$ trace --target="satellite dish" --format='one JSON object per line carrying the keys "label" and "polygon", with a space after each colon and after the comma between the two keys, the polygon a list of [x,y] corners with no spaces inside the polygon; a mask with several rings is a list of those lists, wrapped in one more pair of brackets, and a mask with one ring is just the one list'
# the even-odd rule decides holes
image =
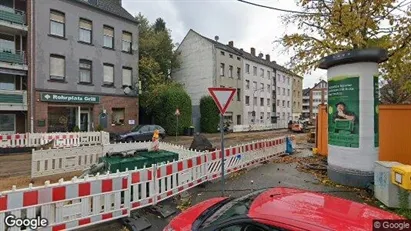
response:
{"label": "satellite dish", "polygon": [[132,89],[128,86],[124,88],[124,92],[126,95],[130,94],[132,90],[130,90]]}
{"label": "satellite dish", "polygon": [[216,35],[215,38],[216,42],[217,41],[219,40],[219,36]]}

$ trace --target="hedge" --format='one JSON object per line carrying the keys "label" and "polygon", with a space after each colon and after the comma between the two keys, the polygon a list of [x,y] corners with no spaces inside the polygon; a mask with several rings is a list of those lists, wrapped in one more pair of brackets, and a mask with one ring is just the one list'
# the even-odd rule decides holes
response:
{"label": "hedge", "polygon": [[191,98],[184,90],[181,86],[171,85],[166,89],[158,94],[158,100],[154,106],[153,115],[155,123],[163,127],[168,135],[175,135],[176,133],[177,119],[175,113],[176,109],[178,108],[180,112],[180,115],[178,119],[178,133],[179,135],[183,134],[184,128],[192,127],[192,111]]}
{"label": "hedge", "polygon": [[218,132],[218,127],[220,119],[219,114],[219,110],[211,96],[203,96],[200,100],[200,115],[201,113],[200,123],[201,131],[207,133],[214,133]]}

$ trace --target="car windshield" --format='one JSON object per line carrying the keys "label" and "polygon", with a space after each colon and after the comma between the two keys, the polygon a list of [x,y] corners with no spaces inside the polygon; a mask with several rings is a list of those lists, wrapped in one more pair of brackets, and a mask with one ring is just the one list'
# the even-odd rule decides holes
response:
{"label": "car windshield", "polygon": [[204,222],[201,226],[201,227],[205,227],[219,223],[221,221],[228,219],[232,217],[244,215],[248,214],[248,213],[250,206],[254,200],[260,193],[264,191],[265,190],[260,190],[255,192],[254,192],[245,196],[235,199],[229,202],[223,206],[218,210]]}
{"label": "car windshield", "polygon": [[138,125],[134,126],[131,130],[133,132],[135,132],[139,130],[144,126],[142,125]]}

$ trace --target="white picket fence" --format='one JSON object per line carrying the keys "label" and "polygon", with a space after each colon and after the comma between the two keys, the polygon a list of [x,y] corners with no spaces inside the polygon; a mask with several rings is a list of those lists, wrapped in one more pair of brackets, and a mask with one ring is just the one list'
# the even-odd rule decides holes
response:
{"label": "white picket fence", "polygon": [[109,133],[104,131],[100,132],[84,132],[62,133],[30,133],[18,134],[4,135],[0,134],[0,148],[31,148],[38,147],[53,141],[53,148],[68,147],[73,147],[87,145],[101,145],[109,143]]}
{"label": "white picket fence", "polygon": [[[32,150],[31,163],[32,163],[31,170],[31,178],[41,177],[77,171],[83,170],[98,162],[99,158],[110,152],[121,152],[139,149],[151,149],[152,142],[132,142],[130,143],[119,143],[99,145],[82,146],[70,148],[48,149]],[[163,150],[174,152],[179,154],[179,159],[188,158],[200,154],[200,152],[189,150],[180,145],[176,145],[164,142],[160,142],[159,147]]]}
{"label": "white picket fence", "polygon": [[[18,218],[35,218],[39,217],[48,219],[48,227],[37,229],[54,231],[63,230],[72,230],[129,216],[131,211],[137,209],[149,206],[171,197],[207,181],[221,178],[221,161],[222,151],[218,151],[200,153],[194,156],[162,165],[154,165],[148,168],[119,172],[80,179],[74,178],[68,181],[61,180],[57,183],[53,184],[46,182],[44,186],[34,187],[30,184],[28,188],[18,189],[14,186],[11,191],[0,192],[0,220],[4,221],[7,216],[12,215]],[[227,174],[267,161],[284,153],[286,149],[285,137],[269,139],[228,148],[225,151],[225,170]],[[5,222],[0,222],[0,230],[7,230]],[[22,230],[17,227],[10,227],[10,231]]]}

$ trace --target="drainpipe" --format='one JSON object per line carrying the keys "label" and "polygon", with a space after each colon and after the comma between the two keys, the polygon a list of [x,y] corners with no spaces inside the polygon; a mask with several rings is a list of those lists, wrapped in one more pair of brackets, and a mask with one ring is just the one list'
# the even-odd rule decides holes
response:
{"label": "drainpipe", "polygon": [[33,43],[34,39],[33,38],[34,34],[33,30],[34,22],[34,0],[31,0],[30,3],[30,14],[31,12],[30,19],[30,65],[30,93],[30,132],[33,133],[34,131],[34,116],[33,118],[34,105],[33,105],[35,101],[34,98],[34,85],[33,87],[34,79],[34,70],[33,65],[35,62],[33,52],[34,54]]}

